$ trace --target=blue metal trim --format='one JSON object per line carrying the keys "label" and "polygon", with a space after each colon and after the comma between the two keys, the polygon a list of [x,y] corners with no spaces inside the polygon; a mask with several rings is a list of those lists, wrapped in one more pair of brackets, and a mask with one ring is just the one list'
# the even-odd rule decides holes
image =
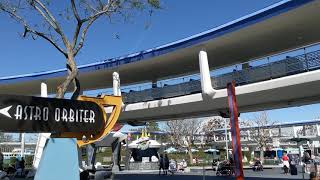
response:
{"label": "blue metal trim", "polygon": [[[180,49],[192,46],[221,36],[225,34],[230,33],[243,28],[260,22],[299,7],[315,0],[285,0],[280,2],[248,15],[242,17],[238,19],[217,27],[201,33],[191,36],[187,38],[154,48],[131,54],[115,58],[108,59],[103,61],[85,65],[79,66],[79,72],[81,73],[93,71],[102,69],[106,69],[138,61],[149,59],[153,57],[162,55]],[[47,71],[14,76],[4,77],[0,78],[0,84],[5,84],[18,82],[22,82],[32,80],[39,80],[64,76],[66,73],[66,69],[58,69],[60,70]]]}

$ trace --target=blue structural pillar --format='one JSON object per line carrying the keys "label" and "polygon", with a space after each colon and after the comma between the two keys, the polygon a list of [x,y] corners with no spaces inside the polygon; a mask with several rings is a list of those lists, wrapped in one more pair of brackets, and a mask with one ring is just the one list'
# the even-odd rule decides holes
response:
{"label": "blue structural pillar", "polygon": [[49,138],[43,152],[36,174],[34,180],[78,180],[80,179],[78,151],[77,146],[76,139],[72,138]]}
{"label": "blue structural pillar", "polygon": [[233,82],[227,84],[228,101],[230,117],[230,122],[232,138],[232,144],[235,169],[234,167],[235,175],[237,180],[243,180],[244,178],[243,168],[242,161],[242,156],[240,138],[240,133],[238,119],[238,112],[236,99],[235,90],[235,83]]}

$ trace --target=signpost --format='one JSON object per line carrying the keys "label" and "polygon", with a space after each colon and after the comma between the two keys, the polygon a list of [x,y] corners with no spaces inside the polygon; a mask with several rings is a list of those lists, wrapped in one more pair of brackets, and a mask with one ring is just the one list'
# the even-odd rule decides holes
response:
{"label": "signpost", "polygon": [[20,132],[33,133],[40,132],[63,133],[68,132],[79,133],[98,132],[103,131],[105,126],[104,117],[104,113],[100,106],[94,102],[63,99],[37,97],[27,96],[5,95],[0,95],[0,131],[9,132]]}

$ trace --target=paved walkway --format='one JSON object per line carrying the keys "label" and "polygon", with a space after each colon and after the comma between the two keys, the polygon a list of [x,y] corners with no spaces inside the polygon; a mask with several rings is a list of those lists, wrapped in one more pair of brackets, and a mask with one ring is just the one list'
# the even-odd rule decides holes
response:
{"label": "paved walkway", "polygon": [[[141,171],[142,170],[133,171],[135,170],[117,172],[114,177],[114,180],[165,180],[204,180],[208,179],[213,180],[226,180],[230,179],[234,180],[235,178],[233,176],[227,177],[229,176],[216,176],[216,171],[208,170],[204,171],[199,167],[189,172],[179,172],[173,175],[169,175],[165,176],[163,175],[159,176],[157,170]],[[255,172],[249,169],[244,169],[245,179],[252,180],[273,180],[296,179],[309,179],[309,174],[302,174],[300,170],[298,175],[292,176],[294,175],[287,175],[283,174],[282,168],[274,168],[272,169],[266,169],[263,171]],[[15,178],[15,180],[22,180],[22,178]],[[68,179],[66,176],[66,180]]]}
{"label": "paved walkway", "polygon": [[[216,175],[216,171],[210,170],[203,171],[203,169],[198,168],[194,168],[189,172],[179,172],[173,175],[165,176],[160,176],[158,175],[158,171],[156,170],[146,170],[142,171],[140,170],[136,170],[122,171],[118,173],[116,173],[116,177],[118,177],[118,179],[122,179],[126,180],[129,176],[133,178],[134,180],[134,177],[139,176],[143,179],[148,178],[152,178],[152,180],[157,180],[157,179],[166,177],[166,178],[179,180],[183,177],[187,177],[191,176],[196,179],[191,179],[194,180],[198,179],[198,177],[202,179],[208,178],[213,179],[221,179],[221,177],[217,177]],[[277,167],[278,168],[266,169],[262,171],[255,172],[250,169],[245,169],[244,172],[246,179],[300,179],[309,179],[309,174],[302,174],[300,170],[298,175],[286,175],[284,174],[282,169]],[[229,179],[229,177],[223,176],[225,177],[222,178],[226,178]],[[234,179],[234,177],[230,177],[232,179]],[[156,177],[158,176],[160,177],[158,178]]]}

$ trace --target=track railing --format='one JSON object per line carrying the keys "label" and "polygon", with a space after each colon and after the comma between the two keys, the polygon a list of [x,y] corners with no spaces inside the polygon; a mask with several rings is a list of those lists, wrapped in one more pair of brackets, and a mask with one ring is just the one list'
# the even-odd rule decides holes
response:
{"label": "track railing", "polygon": [[[257,66],[251,67],[241,70],[239,70],[212,77],[212,84],[215,89],[221,89],[225,88],[227,83],[234,80],[238,86],[282,77],[310,71],[316,70],[320,68],[320,51],[315,51],[308,53],[291,57],[287,56],[285,59]],[[201,92],[201,84],[199,80],[192,80],[192,78],[189,82],[185,82],[173,85],[166,85],[162,87],[147,89],[140,91],[131,91],[127,93],[123,93],[123,99],[124,103],[129,103],[142,102],[167,98],[187,95]]]}

